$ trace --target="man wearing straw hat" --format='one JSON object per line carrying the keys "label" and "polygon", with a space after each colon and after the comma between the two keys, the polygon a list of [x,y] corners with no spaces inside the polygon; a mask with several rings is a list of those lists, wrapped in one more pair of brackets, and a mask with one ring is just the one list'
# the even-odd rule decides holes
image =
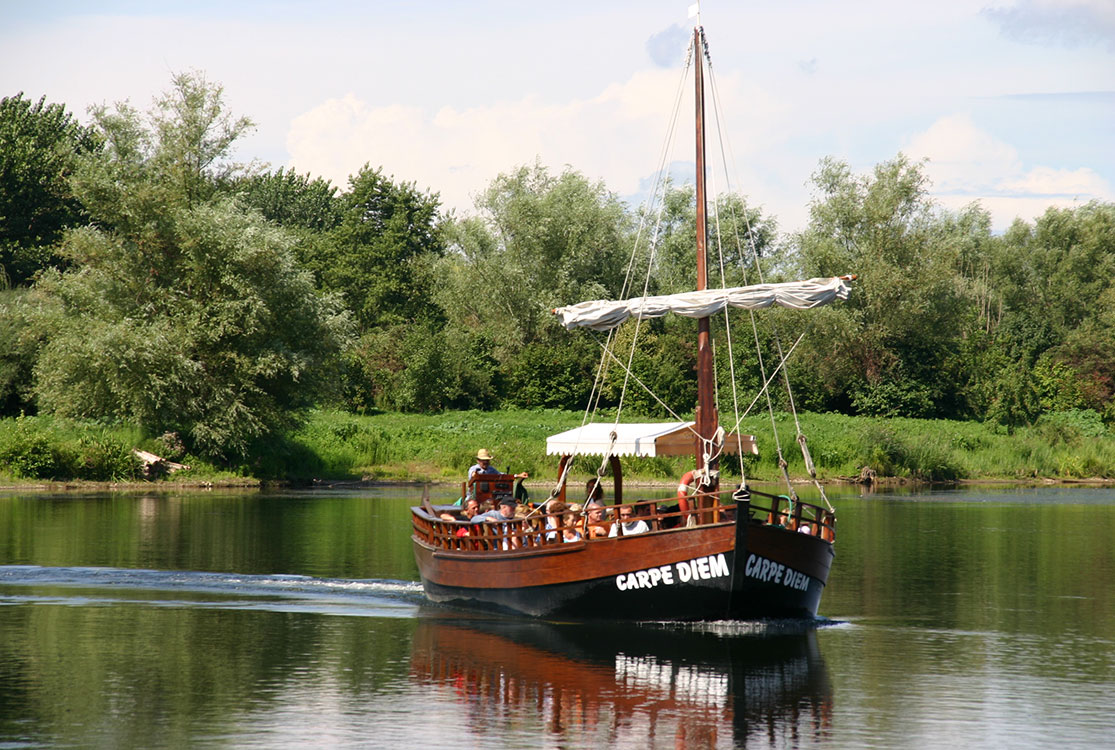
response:
{"label": "man wearing straw hat", "polygon": [[[475,474],[497,474],[501,473],[492,464],[493,456],[488,450],[483,448],[478,451],[476,458],[477,463],[470,467],[466,479],[471,480]],[[528,472],[524,472],[514,475],[516,479],[524,479],[529,477]]]}

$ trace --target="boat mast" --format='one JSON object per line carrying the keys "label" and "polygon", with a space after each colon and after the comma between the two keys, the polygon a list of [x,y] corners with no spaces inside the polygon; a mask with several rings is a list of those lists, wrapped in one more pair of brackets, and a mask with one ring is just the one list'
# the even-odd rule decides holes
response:
{"label": "boat mast", "polygon": [[[704,91],[702,59],[703,55],[703,31],[699,23],[694,29],[696,151],[696,218],[697,290],[706,290],[708,277],[706,239],[707,235],[707,202],[705,182]],[[707,440],[714,438],[718,428],[718,418],[715,401],[714,367],[710,333],[710,322],[708,317],[698,319],[698,343],[697,360],[698,382],[698,401],[696,409],[696,431],[702,439]],[[703,441],[697,440],[696,460],[698,472],[705,468],[705,459]],[[707,467],[714,472],[717,468],[718,460],[712,457]],[[703,488],[708,490],[715,489],[716,480],[712,486]]]}

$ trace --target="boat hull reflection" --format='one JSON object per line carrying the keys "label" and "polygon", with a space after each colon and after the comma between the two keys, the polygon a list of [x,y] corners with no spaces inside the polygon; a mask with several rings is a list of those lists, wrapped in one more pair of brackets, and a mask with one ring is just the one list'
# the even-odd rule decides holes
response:
{"label": "boat hull reflection", "polygon": [[541,733],[539,746],[550,746],[555,738],[560,746],[659,747],[780,746],[808,734],[821,739],[828,733],[833,691],[812,629],[793,623],[793,631],[779,630],[779,625],[730,622],[696,628],[683,626],[557,624],[518,620],[444,619],[434,614],[423,618],[414,637],[411,666],[414,679],[434,684],[442,697],[460,705],[461,713],[446,723],[483,739],[535,731]]}

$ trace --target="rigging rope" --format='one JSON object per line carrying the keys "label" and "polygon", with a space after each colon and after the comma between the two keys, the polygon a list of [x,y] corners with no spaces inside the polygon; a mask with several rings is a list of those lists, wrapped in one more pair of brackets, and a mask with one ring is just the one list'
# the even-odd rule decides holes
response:
{"label": "rigging rope", "polygon": [[[667,132],[667,144],[664,150],[658,172],[662,196],[661,201],[658,205],[655,224],[650,243],[646,272],[643,282],[642,299],[647,298],[658,245],[658,240],[665,208],[666,165],[680,109],[683,87],[695,52],[693,43],[690,43],[686,57],[686,62],[675,98],[674,114]],[[628,354],[628,362],[624,367],[625,375],[621,390],[613,425],[618,425],[620,420],[630,378],[632,373],[630,367],[633,362],[642,322],[641,316],[637,316],[635,328]],[[629,269],[633,269],[638,247],[633,247]],[[658,191],[657,185],[651,200],[657,200]]]}
{"label": "rigging rope", "polygon": [[[641,212],[635,239],[625,272],[620,298],[626,298],[632,285],[643,236],[647,228],[649,215],[655,217],[651,238],[648,242],[647,271],[644,279],[643,298],[647,296],[651,272],[653,268],[665,204],[666,177],[683,95],[684,86],[693,58],[693,44],[691,40],[675,95],[672,115],[664,138],[652,194],[645,211]],[[595,373],[594,381],[582,420],[581,427],[595,421],[611,361],[610,356],[615,340],[614,331],[610,331],[603,346],[604,352]],[[573,453],[550,493],[550,499],[557,497],[566,482],[577,452],[576,444]],[[628,384],[626,374],[616,409],[615,425],[619,425]],[[597,482],[610,456],[609,451],[597,472]],[[634,349],[638,339],[638,325],[632,346],[629,362],[633,359]]]}
{"label": "rigging rope", "polygon": [[[645,210],[641,214],[635,241],[624,276],[621,297],[627,297],[633,285],[641,244],[652,215],[654,220],[647,246],[646,273],[643,280],[642,297],[647,298],[660,240],[669,179],[667,171],[685,81],[696,54],[702,54],[707,63],[724,176],[730,195],[731,187],[727,156],[731,145],[725,145],[719,89],[704,30],[699,28],[699,48],[691,39],[674,102],[673,112],[661,153],[653,191]],[[780,361],[769,377],[762,355],[755,314],[749,311],[758,365],[764,385],[741,416],[729,313],[725,308],[725,331],[739,464],[742,488],[747,487],[740,424],[759,399],[765,397],[770,418],[779,467],[792,501],[798,499],[790,479],[777,428],[769,386],[773,379],[781,373],[806,468],[829,509],[833,508],[816,476],[816,472],[801,425],[785,365],[787,360],[802,339],[798,338],[788,352],[784,352],[776,326],[772,325],[773,339]],[[595,419],[609,369],[613,362],[621,366],[624,374],[613,425],[619,424],[628,388],[632,380],[642,388],[674,419],[685,422],[635,374],[632,368],[642,322],[641,316],[636,316],[636,325],[625,363],[612,351],[618,342],[614,331],[609,331],[604,342],[600,342],[603,352],[583,418],[582,426]],[[711,476],[709,468],[724,450],[724,430],[721,426],[713,438],[701,438],[691,426],[689,431],[699,438],[703,462],[702,483],[709,484]],[[714,199],[713,215],[722,289],[728,287],[720,208]],[[743,220],[752,262],[761,284],[763,277],[754,229],[744,202]],[[729,200],[727,206],[732,215],[738,262],[745,284],[748,276],[734,203]],[[596,472],[596,485],[602,476],[615,444],[616,433],[613,429],[611,444]],[[567,480],[574,456],[568,460],[550,497],[556,496]],[[714,393],[715,403],[719,403],[719,388]],[[717,172],[712,169],[714,183]]]}
{"label": "rigging rope", "polygon": [[[804,463],[821,497],[830,511],[834,509],[817,477],[815,467],[807,446],[807,439],[801,427],[788,374],[780,364],[784,384],[790,409],[794,419],[797,441],[801,449]],[[725,178],[731,193],[727,154],[731,152],[730,143],[725,147],[724,130],[720,125],[722,113],[718,86],[706,40],[705,47],[712,93],[713,108],[721,154],[725,167]],[[769,392],[764,385],[778,459],[779,468],[792,499],[796,500],[797,496],[790,480],[774,418],[773,405]],[[745,203],[742,216],[751,257],[760,284],[764,282],[755,235]],[[761,375],[766,379],[765,368],[762,359],[755,315],[750,312],[753,333]],[[783,352],[777,324],[772,321],[772,336],[779,356],[784,364],[787,356]],[[739,252],[739,264],[746,284],[747,271],[742,252]],[[733,221],[737,251],[743,246],[738,234],[738,221]],[[718,211],[717,216],[717,239],[721,260],[723,261]],[[734,214],[734,206],[729,201],[729,210]],[[735,384],[733,372],[733,389]]]}
{"label": "rigging rope", "polygon": [[[726,306],[724,312],[725,333],[728,349],[729,380],[731,388],[735,424],[739,426],[740,420],[737,377],[735,370],[735,362],[729,310]],[[728,288],[725,266],[721,226],[721,216],[718,203],[713,200],[713,213],[721,288]],[[742,444],[742,437],[737,427],[735,432],[737,441],[737,453],[740,475],[740,487],[746,487],[746,475]],[[706,39],[704,47],[710,80],[714,80],[713,66]],[[714,114],[723,152],[723,140],[714,88]],[[716,169],[712,173],[715,194]],[[702,29],[702,41],[706,38]],[[717,393],[717,404],[720,397]]]}

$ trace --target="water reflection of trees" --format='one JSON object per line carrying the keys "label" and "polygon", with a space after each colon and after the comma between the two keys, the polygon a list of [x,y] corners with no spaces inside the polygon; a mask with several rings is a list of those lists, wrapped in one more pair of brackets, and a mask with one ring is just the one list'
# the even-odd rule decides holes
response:
{"label": "water reflection of trees", "polygon": [[411,665],[414,679],[431,682],[442,698],[461,707],[449,724],[493,746],[499,739],[542,731],[561,746],[662,747],[690,748],[756,746],[785,746],[806,738],[821,740],[829,733],[833,691],[812,629],[722,628],[715,631],[645,626],[559,625],[529,622],[422,618],[414,638]]}

